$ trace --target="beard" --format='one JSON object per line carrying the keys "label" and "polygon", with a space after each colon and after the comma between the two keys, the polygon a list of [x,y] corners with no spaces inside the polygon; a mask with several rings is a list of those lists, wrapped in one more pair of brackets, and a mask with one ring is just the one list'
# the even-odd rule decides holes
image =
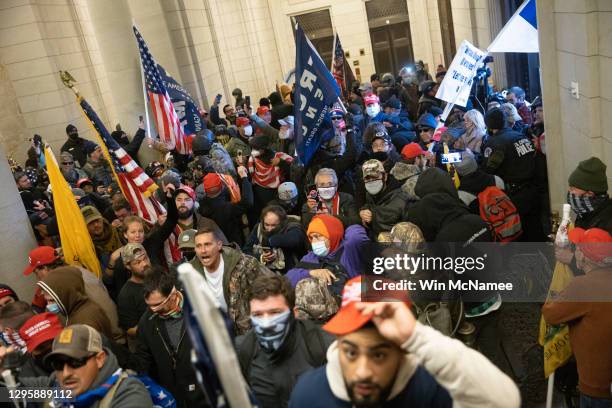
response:
{"label": "beard", "polygon": [[[382,407],[384,403],[387,399],[391,391],[391,384],[386,388],[383,389],[381,386],[370,381],[361,381],[359,382],[346,383],[346,387],[351,401],[356,408],[373,408]],[[372,394],[364,396],[357,395],[354,390],[357,385],[365,385],[374,388],[374,392]]]}
{"label": "beard", "polygon": [[194,208],[188,209],[187,207],[183,206],[182,206],[177,209],[178,211],[178,215],[180,220],[185,220],[191,217],[193,217],[192,216],[194,212]]}

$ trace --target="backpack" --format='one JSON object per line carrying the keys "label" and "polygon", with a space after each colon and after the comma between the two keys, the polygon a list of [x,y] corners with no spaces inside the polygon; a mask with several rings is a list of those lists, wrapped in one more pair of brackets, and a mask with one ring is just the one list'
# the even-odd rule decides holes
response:
{"label": "backpack", "polygon": [[520,217],[516,208],[510,199],[502,190],[495,186],[490,186],[478,194],[478,198],[480,211],[480,217],[488,224],[495,242],[509,242],[514,241],[523,233],[522,229]]}
{"label": "backpack", "polygon": [[154,407],[159,407],[176,408],[176,401],[170,392],[169,392],[146,375],[142,376],[135,375],[134,371],[128,370],[123,370],[120,376],[104,397],[99,401],[99,408],[108,408],[112,406],[112,401],[119,386],[124,379],[130,377],[136,378],[144,384],[151,398]]}
{"label": "backpack", "polygon": [[[297,333],[297,336],[302,338],[305,345],[308,363],[314,368],[322,366],[326,363],[326,356],[327,348],[325,345],[319,325],[313,322],[306,320],[295,320],[296,329],[298,329],[298,324],[302,326],[301,333]],[[255,352],[257,344],[257,339],[253,329],[245,334],[244,342],[237,351],[239,363],[244,377],[248,383],[248,374]]]}
{"label": "backpack", "polygon": [[300,268],[308,270],[327,269],[338,279],[327,287],[340,306],[342,299],[342,291],[346,282],[350,279],[348,273],[340,261],[343,252],[343,248],[335,254],[334,259],[325,259],[318,263],[299,261],[293,268]]}

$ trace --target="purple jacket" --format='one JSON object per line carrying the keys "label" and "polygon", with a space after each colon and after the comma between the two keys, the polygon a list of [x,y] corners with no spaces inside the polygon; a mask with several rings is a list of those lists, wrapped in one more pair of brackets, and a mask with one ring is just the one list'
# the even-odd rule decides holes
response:
{"label": "purple jacket", "polygon": [[[363,266],[363,262],[361,258],[362,249],[365,243],[370,242],[367,233],[364,227],[360,225],[351,225],[346,229],[344,237],[339,247],[324,258],[321,259],[333,258],[339,251],[343,250],[340,260],[340,264],[345,268],[350,278],[357,276],[362,272]],[[300,280],[310,277],[309,270],[300,268],[293,268],[287,272],[286,276],[294,288]],[[315,263],[319,262],[319,258],[310,250],[301,260],[302,262]]]}

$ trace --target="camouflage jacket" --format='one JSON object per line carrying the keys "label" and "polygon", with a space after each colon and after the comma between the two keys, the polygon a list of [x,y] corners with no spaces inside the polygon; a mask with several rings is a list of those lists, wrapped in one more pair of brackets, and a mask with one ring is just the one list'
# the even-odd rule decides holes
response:
{"label": "camouflage jacket", "polygon": [[[228,306],[228,314],[233,323],[234,330],[236,335],[241,335],[247,332],[251,328],[249,299],[250,295],[250,289],[253,282],[257,277],[263,274],[271,274],[273,273],[253,257],[245,254],[240,251],[230,247],[224,246],[221,253],[224,262],[223,289],[225,301]],[[198,258],[196,257],[190,261],[194,268],[205,277],[204,269]]]}

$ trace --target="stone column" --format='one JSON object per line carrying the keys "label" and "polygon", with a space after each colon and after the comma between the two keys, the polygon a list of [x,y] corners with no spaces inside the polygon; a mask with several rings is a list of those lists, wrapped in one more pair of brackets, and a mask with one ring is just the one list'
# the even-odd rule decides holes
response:
{"label": "stone column", "polygon": [[28,302],[32,299],[34,292],[34,285],[35,281],[33,277],[24,277],[22,273],[28,262],[28,253],[37,246],[34,234],[7,160],[1,143],[0,145],[0,184],[3,192],[0,196],[0,236],[2,240],[0,247],[0,282],[10,285],[16,291],[20,298]]}

